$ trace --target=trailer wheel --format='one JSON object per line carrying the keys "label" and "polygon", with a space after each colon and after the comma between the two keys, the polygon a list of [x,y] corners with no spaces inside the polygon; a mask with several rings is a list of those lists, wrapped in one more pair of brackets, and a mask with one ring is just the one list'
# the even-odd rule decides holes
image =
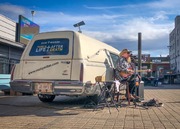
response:
{"label": "trailer wheel", "polygon": [[40,101],[45,102],[52,102],[54,100],[55,96],[56,95],[52,95],[42,94],[38,94],[38,97]]}

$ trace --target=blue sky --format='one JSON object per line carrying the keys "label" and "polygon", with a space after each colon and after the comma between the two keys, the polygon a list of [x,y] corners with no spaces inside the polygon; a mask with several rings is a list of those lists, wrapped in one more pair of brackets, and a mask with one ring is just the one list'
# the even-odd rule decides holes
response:
{"label": "blue sky", "polygon": [[77,31],[79,30],[72,25],[83,20],[87,24],[81,27],[84,34],[97,39],[111,45],[116,48],[120,50],[124,48],[127,48],[133,51],[133,54],[137,54],[137,42],[138,32],[142,32],[142,54],[151,54],[151,56],[167,56],[169,53],[168,47],[169,41],[169,34],[174,28],[174,20],[177,15],[180,15],[180,0],[45,0],[47,1],[39,0],[34,0],[30,1],[24,0],[0,0],[0,13],[12,19],[17,22],[18,20],[18,15],[22,15],[30,19],[32,19],[31,11],[33,10],[36,12],[34,16],[34,22],[40,25],[40,31],[43,32],[49,31],[68,30],[72,30]]}

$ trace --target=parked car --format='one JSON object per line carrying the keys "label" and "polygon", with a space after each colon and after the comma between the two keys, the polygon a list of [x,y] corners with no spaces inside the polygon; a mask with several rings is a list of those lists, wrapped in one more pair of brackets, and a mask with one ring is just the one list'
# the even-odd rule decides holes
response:
{"label": "parked car", "polygon": [[10,83],[9,85],[10,81],[10,74],[0,74],[0,90],[4,92],[5,94],[9,94],[10,92]]}
{"label": "parked car", "polygon": [[98,76],[103,76],[105,79],[105,83],[101,84],[102,86],[105,84],[112,85],[114,80],[114,63],[118,58],[119,51],[111,46],[92,38],[78,32],[68,31],[60,31],[56,32],[51,32],[41,33],[37,35],[29,42],[24,51],[21,58],[20,63],[15,66],[12,72],[12,79],[10,83],[12,89],[19,92],[26,93],[33,93],[38,94],[39,99],[44,102],[52,102],[56,95],[81,96],[97,96],[100,92],[98,85],[94,79]]}

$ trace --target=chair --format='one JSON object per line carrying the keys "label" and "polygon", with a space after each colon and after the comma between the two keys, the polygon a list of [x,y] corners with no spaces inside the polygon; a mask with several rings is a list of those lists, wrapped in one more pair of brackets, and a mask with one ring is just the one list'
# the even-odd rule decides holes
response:
{"label": "chair", "polygon": [[[94,110],[100,107],[100,108],[104,108],[104,106],[108,106],[109,110],[110,115],[111,114],[110,109],[110,104],[107,100],[107,99],[106,95],[110,97],[111,101],[110,101],[114,106],[117,110],[119,113],[119,111],[115,102],[114,103],[114,99],[111,91],[112,86],[110,89],[108,88],[106,83],[105,81],[105,77],[103,76],[98,76],[94,79],[97,81],[95,82],[99,84],[98,85],[101,91],[101,93],[100,93],[98,102],[95,108],[94,109]],[[100,83],[103,83],[104,86],[102,87]]]}
{"label": "chair", "polygon": [[[115,68],[114,71],[114,100],[116,96],[116,102],[119,102],[120,99],[120,105],[121,107],[121,103],[123,99],[121,98],[122,96],[123,95],[127,97],[128,101],[128,105],[130,105],[130,97],[129,86],[128,79],[122,80],[120,83],[119,80],[116,79],[115,72]],[[121,93],[124,91],[126,93]],[[119,86],[119,87],[116,86],[120,85]]]}

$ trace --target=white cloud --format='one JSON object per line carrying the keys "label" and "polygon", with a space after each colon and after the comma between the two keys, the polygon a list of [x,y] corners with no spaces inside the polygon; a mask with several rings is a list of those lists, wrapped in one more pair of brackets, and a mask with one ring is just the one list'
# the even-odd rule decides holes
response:
{"label": "white cloud", "polygon": [[[122,8],[126,11],[120,14],[116,13],[112,13],[110,14],[106,13],[86,15],[81,15],[67,14],[63,12],[54,12],[39,10],[37,10],[34,17],[34,21],[41,26],[41,31],[45,31],[70,30],[78,30],[72,26],[83,19],[87,25],[81,27],[83,32],[83,33],[102,41],[107,43],[119,49],[124,48],[129,48],[135,51],[137,50],[137,36],[138,32],[142,33],[143,46],[144,52],[148,53],[152,53],[155,55],[167,55],[168,53],[167,47],[169,33],[173,29],[174,25],[174,21],[170,20],[168,15],[174,12],[167,12],[167,10],[159,10],[159,8],[168,8],[166,9],[172,8],[173,4],[176,8],[179,1],[174,0],[171,4],[169,0],[160,0],[162,1],[148,3],[148,4],[131,5],[121,6],[97,7],[90,7],[86,6],[86,8],[91,9],[113,9]],[[31,9],[25,8],[21,6],[14,5],[8,4],[0,4],[0,11],[5,13],[9,16],[16,17],[20,14],[31,19],[31,12],[30,14]],[[146,6],[150,12],[143,16],[141,16],[141,13],[130,9],[135,8],[137,9],[141,7],[144,7],[144,12],[147,11]],[[150,11],[150,8],[156,8],[156,11],[152,10]],[[134,11],[134,15],[130,14]],[[128,10],[125,9],[128,7]]]}
{"label": "white cloud", "polygon": [[119,24],[112,26],[113,25],[106,26],[109,27],[111,26],[112,30],[111,30],[104,32],[99,31],[91,32],[91,36],[93,32],[95,37],[108,39],[109,37],[113,38],[114,36],[123,39],[133,40],[131,41],[137,40],[137,33],[140,32],[143,34],[143,39],[146,40],[158,39],[159,38],[169,34],[169,32],[173,26],[173,24],[156,24],[149,20],[149,17],[148,19],[142,18],[136,18],[129,20],[123,23],[124,24]]}
{"label": "white cloud", "polygon": [[8,4],[0,4],[0,10],[8,13],[9,11],[9,13],[13,13],[17,15],[21,14],[25,14],[25,10],[27,10],[25,8],[20,6]]}
{"label": "white cloud", "polygon": [[[114,16],[109,16],[107,15],[103,17],[102,15],[95,15],[83,16],[84,22],[88,21],[86,25],[81,27],[83,33],[90,36],[107,43],[119,49],[124,48],[129,48],[133,50],[137,50],[137,36],[138,32],[142,32],[143,47],[145,51],[142,52],[145,52],[154,53],[157,53],[156,56],[160,54],[163,55],[168,55],[167,51],[168,51],[166,47],[167,46],[169,33],[172,29],[173,27],[173,23],[171,22],[165,23],[163,24],[155,23],[160,20],[162,20],[160,21],[167,20],[165,13],[163,16],[162,14],[158,15],[157,14],[153,17],[152,17],[142,18],[144,17],[135,18],[121,22],[118,25],[118,22],[113,22],[111,23],[112,20],[116,21],[118,17]],[[77,28],[74,28],[72,25],[77,22],[82,16],[70,16],[72,15],[53,13],[54,14],[43,12],[44,13],[38,12],[43,16],[39,16],[39,18],[38,22],[44,26],[56,26],[54,27],[48,27],[45,31],[48,29],[48,31],[55,30],[77,30]]]}
{"label": "white cloud", "polygon": [[99,31],[85,31],[84,33],[102,41],[112,45],[120,50],[123,48],[128,48],[134,51],[138,50],[137,49],[138,32],[142,32],[142,43],[143,53],[148,54],[155,55],[153,56],[166,55],[167,57],[168,53],[169,55],[167,45],[168,47],[168,42],[169,34],[173,27],[173,23],[172,22],[170,23],[159,24],[153,23],[157,20],[150,20],[148,19],[153,19],[153,17],[151,18],[136,18],[129,20],[122,24],[114,25],[111,30],[105,32]]}
{"label": "white cloud", "polygon": [[163,24],[165,25],[155,24],[150,22],[149,19],[141,18],[137,18],[130,20],[125,23],[124,25],[120,25],[120,29],[124,30],[122,31],[123,35],[122,36],[127,38],[131,40],[136,40],[137,38],[137,36],[136,36],[138,32],[142,32],[143,34],[143,39],[145,40],[149,40],[156,39],[168,34],[170,29],[171,27],[172,29],[172,24]]}
{"label": "white cloud", "polygon": [[10,3],[6,3],[4,4],[0,4],[0,11],[3,15],[4,14],[10,18],[11,18],[16,21],[17,21],[18,17],[18,15],[23,15],[27,14],[28,10],[30,15],[30,10],[27,9],[21,6],[9,4]]}
{"label": "white cloud", "polygon": [[119,9],[126,9],[130,10],[132,9],[139,8],[139,9],[141,8],[145,10],[148,8],[155,9],[172,9],[179,8],[180,2],[179,0],[158,0],[154,1],[151,1],[143,3],[143,0],[142,3],[138,3],[137,5],[137,3],[133,4],[122,5],[118,6],[120,5],[112,6],[92,6],[84,5],[85,8],[89,9],[100,10],[104,10]]}
{"label": "white cloud", "polygon": [[152,8],[163,8],[167,9],[172,8],[179,8],[180,2],[179,0],[158,0],[160,1],[156,1],[148,3],[148,6]]}
{"label": "white cloud", "polygon": [[149,19],[151,22],[155,22],[160,21],[162,22],[164,20],[168,20],[169,19],[166,12],[164,11],[157,11],[154,16],[155,17],[153,17]]}
{"label": "white cloud", "polygon": [[[87,9],[94,9],[94,10],[107,10],[107,9],[122,9],[122,8],[134,8],[134,7],[137,7],[137,5],[133,5],[132,3],[131,5],[121,5],[121,6],[119,6],[117,5],[117,6],[87,6],[87,5],[84,5],[85,8],[87,8]],[[139,5],[138,5],[139,6]]]}

